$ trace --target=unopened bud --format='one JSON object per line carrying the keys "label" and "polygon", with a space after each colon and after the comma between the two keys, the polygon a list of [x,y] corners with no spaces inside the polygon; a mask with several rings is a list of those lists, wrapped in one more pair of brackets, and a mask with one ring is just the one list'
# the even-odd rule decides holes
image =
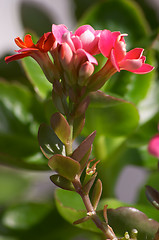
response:
{"label": "unopened bud", "polygon": [[82,86],[87,85],[87,79],[93,74],[94,70],[94,65],[88,61],[86,61],[86,62],[82,64],[79,70],[79,73],[78,84]]}
{"label": "unopened bud", "polygon": [[62,43],[59,49],[59,51],[60,61],[62,65],[64,68],[68,68],[68,67],[72,61],[73,55],[73,53],[70,47],[67,43]]}

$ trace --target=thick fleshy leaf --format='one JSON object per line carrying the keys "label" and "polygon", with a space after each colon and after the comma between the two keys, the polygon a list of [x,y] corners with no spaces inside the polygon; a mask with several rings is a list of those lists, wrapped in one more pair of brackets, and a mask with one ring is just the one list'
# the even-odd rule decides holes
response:
{"label": "thick fleshy leaf", "polygon": [[120,207],[116,209],[109,209],[108,212],[108,217],[110,226],[112,226],[114,231],[121,235],[122,236],[126,231],[131,232],[132,229],[137,229],[138,231],[138,238],[139,240],[146,239],[150,240],[153,238],[159,227],[159,223],[153,220],[148,218],[145,214],[138,210],[132,207]]}
{"label": "thick fleshy leaf", "polygon": [[150,186],[146,186],[146,195],[148,199],[152,204],[153,206],[159,210],[159,192]]}
{"label": "thick fleshy leaf", "polygon": [[4,212],[3,216],[2,221],[5,227],[6,227],[13,230],[27,230],[35,225],[39,222],[46,216],[47,216],[52,207],[51,206],[50,204],[36,203],[24,203],[22,204],[11,207]]}
{"label": "thick fleshy leaf", "polygon": [[49,93],[50,93],[52,89],[51,84],[46,78],[42,70],[35,60],[30,57],[27,57],[22,60],[23,67],[26,73],[26,74],[33,85],[35,90],[42,98],[46,98]]}
{"label": "thick fleshy leaf", "polygon": [[67,121],[63,115],[61,113],[57,112],[58,113],[54,113],[51,118],[50,123],[51,121],[51,126],[54,131],[58,137],[63,143],[67,145],[68,143],[69,145],[71,131],[70,128],[70,127]]}
{"label": "thick fleshy leaf", "polygon": [[134,105],[128,102],[118,98],[111,96],[105,94],[99,91],[96,92],[89,95],[91,100],[90,105],[86,113],[86,118],[87,120],[85,126],[85,134],[88,134],[88,131],[93,131],[95,126],[97,133],[97,134],[102,135],[104,134],[108,136],[122,136],[127,135],[133,132],[137,126],[138,125],[139,117],[137,110]]}
{"label": "thick fleshy leaf", "polygon": [[76,148],[71,156],[74,159],[79,162],[80,162],[85,155],[89,150],[94,140],[96,133],[96,131],[95,131],[89,135],[80,145]]}
{"label": "thick fleshy leaf", "polygon": [[40,125],[38,133],[38,139],[40,147],[43,153],[48,159],[54,155],[55,154],[64,154],[65,150],[64,146],[52,129],[51,127],[43,123],[43,124]]}
{"label": "thick fleshy leaf", "polygon": [[28,89],[17,84],[12,84],[2,81],[0,83],[0,116],[1,120],[0,127],[0,162],[4,164],[10,165],[15,167],[19,167],[35,169],[48,169],[47,163],[41,153],[40,153],[37,139],[37,135],[38,127],[41,122],[45,121],[45,116],[43,106],[42,104]]}
{"label": "thick fleshy leaf", "polygon": [[51,169],[55,171],[60,175],[71,181],[72,180],[74,180],[74,178],[78,173],[79,175],[80,169],[80,164],[76,161],[73,159],[69,157],[63,156],[59,154],[57,154],[50,158],[48,164]]}
{"label": "thick fleshy leaf", "polygon": [[[138,236],[138,240],[142,240],[147,238],[147,240],[151,240],[159,227],[159,223],[153,220],[148,218],[145,214],[134,208],[130,207],[118,207],[121,206],[125,206],[125,204],[113,199],[104,199],[103,205],[108,204],[108,218],[109,224],[113,229],[118,236],[123,236],[126,231],[130,232],[133,228],[137,229],[139,233]],[[59,212],[65,219],[71,223],[77,220],[86,216],[86,212],[82,201],[80,197],[77,193],[73,192],[64,192],[64,190],[58,189],[56,192],[56,204]],[[78,225],[77,226],[83,229],[87,229],[94,232],[98,232],[100,231],[91,220],[85,222]],[[97,212],[103,218],[103,209]],[[147,213],[153,212],[154,209],[147,208]]]}
{"label": "thick fleshy leaf", "polygon": [[72,182],[65,178],[57,174],[50,176],[51,181],[57,186],[65,190],[75,191],[74,187],[72,183]]}

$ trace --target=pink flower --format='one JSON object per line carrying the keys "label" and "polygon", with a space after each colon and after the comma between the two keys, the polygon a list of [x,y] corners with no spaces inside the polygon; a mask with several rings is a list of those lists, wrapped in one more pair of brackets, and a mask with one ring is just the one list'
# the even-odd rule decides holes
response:
{"label": "pink flower", "polygon": [[99,54],[98,43],[101,31],[96,31],[89,25],[84,25],[80,27],[76,30],[74,34],[68,30],[66,26],[61,24],[59,25],[57,25],[53,24],[52,28],[52,32],[58,44],[59,43],[60,44],[67,43],[71,49],[74,54],[80,57],[82,56],[82,58],[85,57],[87,62],[88,60],[89,62],[97,65],[98,64],[97,61],[92,55]]}
{"label": "pink flower", "polygon": [[112,32],[108,30],[103,30],[101,34],[100,33],[99,48],[100,50],[103,55],[108,58],[108,59],[111,63],[112,67],[113,68],[117,71],[120,72],[120,70],[125,70],[138,74],[144,74],[149,72],[153,70],[154,66],[153,68],[151,65],[145,63],[146,57],[142,55],[144,50],[144,49],[140,48],[136,48],[131,50],[128,52],[126,52],[126,44],[123,36],[127,36],[127,34],[122,34],[119,32]]}
{"label": "pink flower", "polygon": [[152,137],[149,143],[148,148],[149,153],[153,155],[158,158],[159,158],[159,134],[157,134],[153,137]]}

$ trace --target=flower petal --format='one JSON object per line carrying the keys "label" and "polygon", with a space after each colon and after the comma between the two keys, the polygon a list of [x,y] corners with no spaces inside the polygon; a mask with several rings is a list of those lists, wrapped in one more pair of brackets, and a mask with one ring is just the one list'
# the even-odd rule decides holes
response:
{"label": "flower petal", "polygon": [[120,72],[120,69],[117,61],[116,60],[115,56],[114,49],[112,49],[110,55],[110,60],[115,69],[119,72]]}
{"label": "flower petal", "polygon": [[107,30],[103,30],[101,33],[99,41],[99,48],[102,54],[106,57],[108,57],[110,54],[110,52],[113,46],[113,40],[111,31]]}
{"label": "flower petal", "polygon": [[140,48],[136,48],[134,49],[133,49],[128,52],[127,53],[125,57],[125,59],[137,59],[141,58],[143,53],[144,49]]}
{"label": "flower petal", "polygon": [[25,48],[26,46],[24,42],[18,37],[16,38],[14,39],[16,40],[14,40],[17,46],[21,48]]}
{"label": "flower petal", "polygon": [[145,74],[151,72],[154,68],[154,67],[148,64],[143,63],[141,67],[140,68],[133,71],[130,71],[137,74]]}
{"label": "flower petal", "polygon": [[10,56],[5,57],[6,64],[7,63],[12,62],[12,61],[21,59],[25,57],[30,56],[30,54],[28,53],[20,53],[18,54],[17,54]]}
{"label": "flower petal", "polygon": [[76,50],[80,48],[82,48],[82,43],[79,37],[74,35],[71,37],[71,38],[74,45],[75,49]]}
{"label": "flower petal", "polygon": [[96,32],[93,28],[92,26],[88,25],[82,25],[84,26],[80,26],[75,32],[75,35],[79,36],[84,33],[84,32],[88,30],[94,34]]}
{"label": "flower petal", "polygon": [[58,43],[62,43],[62,36],[64,33],[69,32],[66,26],[62,24],[57,25],[53,24],[52,27],[52,32],[55,38]]}
{"label": "flower petal", "polygon": [[78,49],[76,53],[78,58],[81,58],[80,62],[81,61],[83,57],[84,59],[86,56],[86,61],[90,61],[89,62],[94,64],[97,65],[98,65],[98,63],[96,59],[97,58],[95,58],[90,54],[83,49]]}
{"label": "flower petal", "polygon": [[139,69],[142,65],[142,59],[128,59],[121,61],[119,65],[121,69],[134,72],[134,70],[135,70]]}
{"label": "flower petal", "polygon": [[24,40],[24,42],[27,48],[30,48],[34,46],[34,44],[32,40],[32,38],[30,34],[26,34],[28,35],[25,35]]}

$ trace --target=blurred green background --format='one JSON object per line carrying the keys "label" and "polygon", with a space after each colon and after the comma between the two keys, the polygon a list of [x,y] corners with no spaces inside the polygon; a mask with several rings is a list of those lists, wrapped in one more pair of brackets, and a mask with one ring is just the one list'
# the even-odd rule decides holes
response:
{"label": "blurred green background", "polygon": [[[57,191],[56,202],[54,196],[54,186],[48,178],[52,174],[47,165],[47,161],[40,151],[37,139],[37,134],[39,126],[42,122],[49,123],[49,118],[56,109],[50,102],[51,94],[51,87],[36,64],[29,58],[21,62],[13,62],[7,65],[4,61],[4,57],[11,54],[16,47],[13,40],[17,36],[23,38],[24,33],[28,32],[40,36],[45,32],[50,31],[53,23],[58,24],[62,23],[68,26],[69,30],[73,29],[82,24],[90,24],[96,29],[108,29],[128,34],[126,41],[128,50],[138,46],[146,49],[144,53],[147,57],[147,62],[155,66],[155,71],[146,75],[135,75],[124,71],[114,76],[102,89],[106,93],[133,103],[125,105],[125,109],[121,107],[96,107],[92,104],[87,112],[85,129],[83,130],[81,138],[88,135],[97,127],[97,134],[93,153],[96,158],[102,160],[98,167],[99,175],[103,183],[103,199],[116,199],[135,204],[136,207],[146,213],[148,217],[159,221],[158,212],[150,206],[145,196],[144,184],[150,184],[159,190],[159,175],[157,171],[157,160],[146,152],[149,139],[157,132],[157,124],[159,120],[159,83],[158,76],[159,46],[159,23],[158,2],[142,0],[131,1],[121,0],[89,0],[55,1],[51,0],[43,1],[24,1],[20,0],[8,1],[2,0],[0,4],[0,27],[1,31],[0,64],[0,194],[0,240],[16,240],[35,239],[58,240],[91,239],[95,240],[102,239],[98,233],[94,233],[91,226],[86,226],[84,230],[73,226],[66,221],[73,222],[73,216],[70,220],[65,211],[65,202],[67,198],[67,192],[61,196]],[[151,239],[151,235],[141,230],[142,234],[139,239]],[[98,59],[100,68],[104,60],[99,54]],[[68,204],[72,205],[75,201],[73,197]],[[116,201],[112,207],[118,207]],[[138,113],[141,118],[138,122]],[[104,122],[108,123],[107,128]],[[76,205],[80,205],[77,200]],[[120,230],[124,233],[124,229]]]}

